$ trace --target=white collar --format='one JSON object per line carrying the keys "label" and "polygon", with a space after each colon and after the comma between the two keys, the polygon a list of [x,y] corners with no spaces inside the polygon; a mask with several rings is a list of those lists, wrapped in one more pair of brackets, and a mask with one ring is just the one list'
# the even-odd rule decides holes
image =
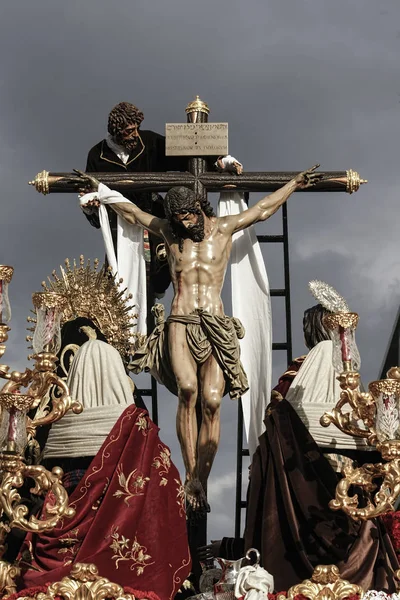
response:
{"label": "white collar", "polygon": [[127,163],[129,159],[129,152],[125,147],[118,144],[114,141],[113,137],[109,134],[107,138],[106,137],[106,142],[108,146],[118,157],[124,164],[128,164]]}

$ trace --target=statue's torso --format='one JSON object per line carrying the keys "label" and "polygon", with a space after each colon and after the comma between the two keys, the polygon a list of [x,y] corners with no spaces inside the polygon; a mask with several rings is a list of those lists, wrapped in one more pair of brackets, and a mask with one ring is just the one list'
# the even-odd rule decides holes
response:
{"label": "statue's torso", "polygon": [[197,309],[202,309],[213,314],[224,314],[221,293],[232,243],[231,236],[223,233],[219,227],[219,219],[214,218],[211,232],[202,242],[194,242],[189,239],[185,239],[181,253],[178,242],[172,239],[167,239],[169,265],[175,293],[171,309],[171,314],[189,314]]}

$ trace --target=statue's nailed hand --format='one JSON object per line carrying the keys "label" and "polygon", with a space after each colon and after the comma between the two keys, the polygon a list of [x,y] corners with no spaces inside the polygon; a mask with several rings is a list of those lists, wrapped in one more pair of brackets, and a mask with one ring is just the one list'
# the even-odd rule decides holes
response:
{"label": "statue's nailed hand", "polygon": [[295,179],[298,189],[306,189],[312,187],[318,183],[322,180],[323,174],[314,172],[321,166],[318,163],[311,168],[305,171],[298,174]]}

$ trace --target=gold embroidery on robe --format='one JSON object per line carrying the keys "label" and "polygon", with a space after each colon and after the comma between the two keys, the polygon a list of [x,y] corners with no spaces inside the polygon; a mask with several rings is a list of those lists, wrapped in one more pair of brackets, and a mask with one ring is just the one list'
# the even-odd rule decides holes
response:
{"label": "gold embroidery on robe", "polygon": [[59,537],[59,542],[62,547],[58,550],[57,554],[66,554],[64,561],[64,566],[72,563],[72,559],[76,556],[81,545],[81,540],[77,537],[79,533],[79,528],[75,528],[70,532],[63,537]]}
{"label": "gold embroidery on robe", "polygon": [[121,498],[125,496],[124,503],[129,507],[129,500],[135,497],[143,495],[145,486],[150,479],[149,477],[145,477],[135,469],[126,477],[123,471],[123,466],[122,464],[117,468],[118,482],[122,489],[116,490],[113,495],[114,497]]}
{"label": "gold embroidery on robe", "polygon": [[168,482],[167,478],[163,476],[168,475],[170,469],[171,463],[170,456],[170,452],[168,448],[161,444],[159,444],[158,447],[161,453],[153,459],[152,466],[159,470],[159,474],[161,479],[159,486],[166,486]]}
{"label": "gold embroidery on robe", "polygon": [[119,562],[124,561],[131,561],[130,570],[136,570],[136,574],[139,575],[143,574],[145,568],[155,563],[150,561],[152,557],[147,553],[147,548],[139,543],[136,536],[131,543],[129,538],[126,537],[118,532],[118,526],[113,526],[111,533],[112,544],[109,546],[114,553],[111,558],[115,561],[116,570],[119,566]]}

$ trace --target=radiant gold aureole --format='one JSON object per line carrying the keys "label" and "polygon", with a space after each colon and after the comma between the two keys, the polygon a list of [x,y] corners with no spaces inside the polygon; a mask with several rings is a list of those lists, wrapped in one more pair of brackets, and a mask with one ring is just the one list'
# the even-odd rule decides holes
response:
{"label": "radiant gold aureole", "polygon": [[[341,600],[356,595],[362,596],[364,592],[360,586],[353,584],[346,580],[341,579],[338,567],[334,565],[320,565],[315,568],[311,579],[305,580],[301,583],[291,587],[287,593],[287,600],[293,600],[297,595],[301,595],[310,600]],[[284,594],[279,594],[276,600],[283,600],[286,598]]]}
{"label": "radiant gold aureole", "polygon": [[80,256],[79,267],[74,260],[72,267],[69,259],[65,259],[65,268],[60,267],[60,276],[53,270],[52,279],[48,278],[48,283],[43,282],[42,286],[46,292],[54,292],[66,299],[66,306],[63,310],[61,324],[79,317],[85,317],[93,321],[106,338],[108,342],[116,348],[124,359],[130,354],[133,336],[134,318],[132,314],[132,307],[129,303],[131,296],[127,297],[121,280],[117,281],[109,269],[104,266],[98,271],[99,262],[97,258],[92,268],[89,259],[85,265],[85,258]]}
{"label": "radiant gold aureole", "polygon": [[49,309],[56,308],[60,310],[60,311],[64,311],[68,304],[67,299],[64,295],[58,293],[45,291],[47,292],[37,292],[32,295],[32,300],[33,304],[36,309],[43,309],[47,308]]}
{"label": "radiant gold aureole", "polygon": [[326,327],[330,330],[335,330],[339,327],[355,329],[358,325],[359,317],[357,313],[341,313],[336,313],[328,314],[323,317],[323,322]]}
{"label": "radiant gold aureole", "polygon": [[12,279],[14,268],[10,266],[2,265],[0,265],[0,280],[4,281],[6,283],[10,283]]}
{"label": "radiant gold aureole", "polygon": [[195,112],[201,112],[206,114],[207,115],[209,114],[210,110],[206,102],[202,101],[199,97],[198,95],[197,95],[195,100],[189,103],[186,108],[185,110],[186,114],[189,114]]}

